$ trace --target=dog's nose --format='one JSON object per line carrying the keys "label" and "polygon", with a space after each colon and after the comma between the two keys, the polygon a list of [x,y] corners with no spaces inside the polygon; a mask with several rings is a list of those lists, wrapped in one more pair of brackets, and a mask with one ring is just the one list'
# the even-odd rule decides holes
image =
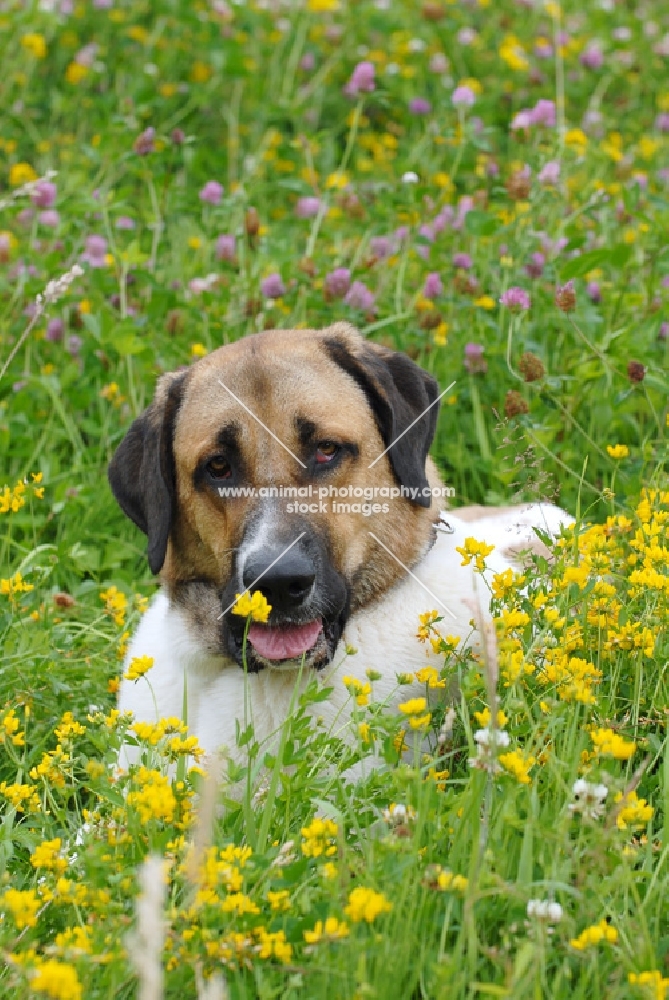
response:
{"label": "dog's nose", "polygon": [[264,552],[250,557],[243,569],[243,584],[246,589],[260,590],[274,611],[280,613],[288,613],[300,607],[310,594],[316,577],[315,567],[309,557],[300,552],[288,552],[277,559],[277,554],[272,552]]}

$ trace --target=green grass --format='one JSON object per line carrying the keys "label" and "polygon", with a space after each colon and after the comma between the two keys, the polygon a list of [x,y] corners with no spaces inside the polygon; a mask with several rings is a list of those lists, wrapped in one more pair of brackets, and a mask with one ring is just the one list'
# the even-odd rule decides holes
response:
{"label": "green grass", "polygon": [[[201,979],[221,974],[234,998],[664,998],[669,995],[669,790],[667,646],[667,494],[642,501],[643,489],[666,489],[669,314],[667,20],[662,5],[629,6],[485,4],[308,2],[276,14],[252,4],[225,7],[131,0],[102,10],[78,3],[69,15],[20,4],[0,14],[0,298],[0,510],[5,482],[8,510],[0,514],[0,788],[1,997],[105,998],[141,996],[126,936],[133,928],[141,862],[149,853],[168,858],[164,997],[205,996]],[[173,756],[167,735],[146,753],[147,773],[116,778],[112,764],[128,723],[110,718],[124,637],[139,621],[139,597],[152,593],[143,537],[123,518],[107,487],[105,466],[131,421],[151,400],[156,376],[263,327],[323,326],[338,319],[352,320],[368,337],[408,353],[452,390],[443,404],[433,454],[458,504],[553,498],[578,519],[551,566],[537,561],[523,585],[497,589],[498,646],[483,664],[443,643],[444,678],[458,677],[460,693],[451,733],[438,740],[445,708],[434,707],[432,754],[402,764],[395,746],[402,721],[371,699],[354,720],[369,725],[386,766],[355,787],[340,776],[371,749],[359,738],[347,744],[308,722],[309,688],[270,758],[247,732],[254,776],[241,800],[218,788],[226,807],[192,818],[203,779],[180,762],[175,787],[158,777]],[[480,711],[498,702],[514,756],[499,775],[473,767]],[[92,250],[90,236],[101,236],[100,257],[25,334],[35,296]],[[364,310],[324,293],[327,275],[344,267],[375,296]],[[569,810],[579,778],[609,788],[595,818]],[[541,100],[555,101],[556,124],[512,130],[513,116]],[[357,887],[376,891],[392,905],[367,922],[348,901]],[[39,207],[19,184],[57,170],[55,204]],[[376,65],[375,90],[349,97],[342,90],[362,58]],[[348,926],[340,940],[309,943],[303,935],[329,916]],[[301,835],[317,815],[335,824],[321,855]],[[569,942],[604,919],[615,939],[580,950]],[[526,912],[531,899],[561,904],[562,918],[552,927]],[[514,315],[498,299],[517,285],[531,295],[531,309]],[[469,80],[477,98],[472,108],[452,106],[453,89]],[[556,289],[574,280],[574,310],[558,308]],[[225,188],[217,205],[200,200],[199,192],[214,179]],[[279,273],[286,293],[269,301],[261,283]],[[68,865],[50,859],[38,846],[57,838]],[[443,290],[428,301],[422,292],[428,274],[439,274]],[[219,259],[221,235],[235,236],[234,259]],[[318,198],[318,214],[303,219],[297,199]],[[250,858],[215,854],[228,845],[251,848]],[[539,179],[550,162],[561,164],[555,185]],[[212,273],[217,282],[199,293],[189,284]],[[427,115],[409,109],[416,97],[431,102]],[[484,365],[472,363],[468,343],[481,346]],[[141,155],[137,142],[148,127],[156,131]],[[68,732],[67,711],[85,730]],[[14,592],[18,572],[32,590]],[[594,752],[597,729],[611,736]],[[601,65],[585,56],[600,45]]]}

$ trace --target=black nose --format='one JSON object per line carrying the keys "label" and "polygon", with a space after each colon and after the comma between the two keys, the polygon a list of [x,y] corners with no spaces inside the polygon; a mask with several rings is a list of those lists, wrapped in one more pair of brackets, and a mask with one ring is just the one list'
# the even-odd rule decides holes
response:
{"label": "black nose", "polygon": [[296,611],[310,595],[316,576],[316,571],[312,560],[304,553],[290,551],[280,556],[280,552],[268,550],[250,556],[243,569],[243,584],[246,589],[261,591],[272,608],[273,612],[284,614]]}

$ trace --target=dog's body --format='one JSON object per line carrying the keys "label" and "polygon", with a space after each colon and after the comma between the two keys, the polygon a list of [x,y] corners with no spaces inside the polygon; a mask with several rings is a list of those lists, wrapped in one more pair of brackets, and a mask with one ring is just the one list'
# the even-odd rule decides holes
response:
{"label": "dog's body", "polygon": [[[495,551],[487,558],[487,579],[517,562],[516,552],[538,546],[534,526],[556,535],[567,517],[558,508],[545,504],[516,509],[468,522],[450,512],[446,515],[447,533],[439,533],[436,543],[413,571],[421,583],[407,576],[379,600],[350,617],[331,663],[316,674],[320,683],[333,689],[327,700],[313,704],[313,713],[329,731],[345,736],[352,701],[342,679],[349,675],[366,684],[370,670],[380,677],[373,684],[374,700],[392,703],[425,693],[424,686],[397,688],[397,673],[411,673],[429,664],[440,669],[444,657],[433,654],[429,643],[420,643],[416,635],[420,614],[435,609],[444,617],[439,629],[464,640],[472,634],[471,621],[478,607],[485,618],[490,595],[481,577],[475,577],[472,566],[462,568],[460,555],[455,551],[469,535],[495,545]],[[207,754],[224,745],[240,762],[243,756],[235,749],[236,723],[244,730],[246,721],[253,721],[255,737],[263,743],[276,734],[287,717],[298,677],[298,669],[269,669],[244,676],[234,660],[207,651],[187,614],[162,591],[156,595],[132,641],[127,657],[152,656],[157,667],[137,682],[122,682],[119,709],[132,711],[137,719],[154,722],[166,716],[181,717],[186,703],[189,728]],[[308,669],[300,675],[303,688],[312,675]],[[347,645],[356,652],[346,654]]]}
{"label": "dog's body", "polygon": [[[328,728],[344,729],[352,700],[341,679],[348,674],[366,683],[368,669],[381,676],[374,684],[375,699],[392,698],[398,674],[441,663],[416,637],[419,613],[434,609],[443,617],[442,631],[467,639],[477,604],[485,615],[489,594],[455,550],[469,535],[497,546],[486,562],[493,573],[516,563],[518,551],[538,545],[533,526],[555,533],[569,517],[551,505],[496,512],[472,510],[446,515],[447,525],[439,525],[441,504],[430,499],[441,484],[427,453],[435,429],[438,392],[436,382],[406,357],[365,342],[352,327],[340,323],[324,331],[267,331],[220,349],[182,373],[162,377],[151,407],[133,424],[110,465],[110,482],[121,507],[149,537],[149,563],[163,583],[133,638],[127,657],[152,656],[155,665],[144,679],[122,682],[119,706],[144,722],[186,713],[189,727],[207,753],[225,745],[234,757],[236,727],[252,721],[260,742],[275,734],[287,716],[298,678],[303,686],[314,674],[334,691],[313,709]],[[281,497],[281,486],[297,490],[377,490],[378,511],[342,510],[318,500],[309,510]],[[272,607],[267,625],[253,623],[243,649],[244,620],[230,612],[237,594],[260,589]],[[221,488],[256,490],[256,496],[221,495]]]}

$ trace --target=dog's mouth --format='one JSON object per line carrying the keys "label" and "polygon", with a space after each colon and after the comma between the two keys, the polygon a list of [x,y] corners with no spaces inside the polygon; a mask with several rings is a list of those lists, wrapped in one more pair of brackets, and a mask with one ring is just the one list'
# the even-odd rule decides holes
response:
{"label": "dog's mouth", "polygon": [[244,649],[244,627],[240,629],[235,621],[228,623],[227,642],[229,652],[239,665],[253,674],[263,670],[293,670],[302,667],[320,670],[328,664],[334,655],[343,629],[344,617],[336,620],[317,616],[307,621],[276,621],[265,624],[250,623]]}
{"label": "dog's mouth", "polygon": [[257,655],[271,663],[300,659],[314,649],[323,631],[323,620],[318,618],[304,624],[288,623],[272,625],[268,624],[252,623],[249,628],[248,639]]}

